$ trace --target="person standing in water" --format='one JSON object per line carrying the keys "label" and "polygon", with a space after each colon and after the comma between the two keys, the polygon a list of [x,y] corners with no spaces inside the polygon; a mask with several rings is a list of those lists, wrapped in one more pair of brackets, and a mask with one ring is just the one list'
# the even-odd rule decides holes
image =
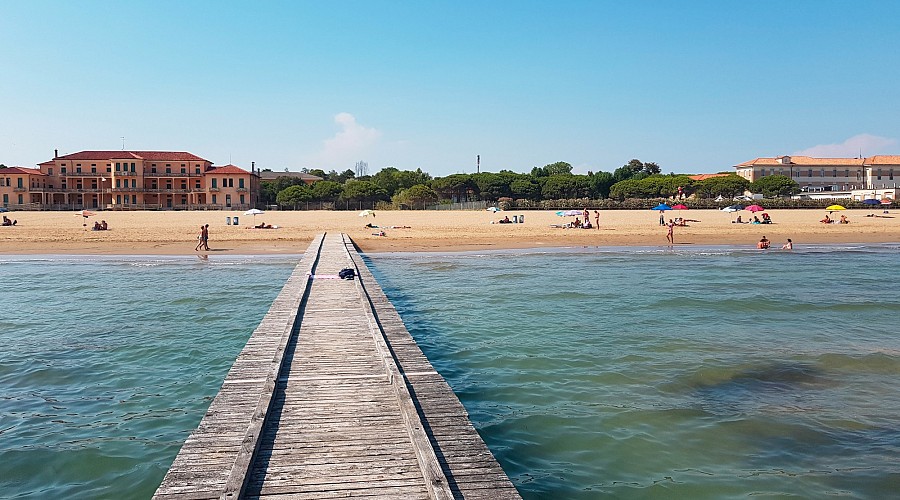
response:
{"label": "person standing in water", "polygon": [[599,220],[600,216],[599,211],[595,210],[594,213],[596,229],[599,230]]}
{"label": "person standing in water", "polygon": [[669,222],[666,224],[667,228],[667,240],[670,246],[674,244],[674,230],[675,224],[672,219],[669,219]]}

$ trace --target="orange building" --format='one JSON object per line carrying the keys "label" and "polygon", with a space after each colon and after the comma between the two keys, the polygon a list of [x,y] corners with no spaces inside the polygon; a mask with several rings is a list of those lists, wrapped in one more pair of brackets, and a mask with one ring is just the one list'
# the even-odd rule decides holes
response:
{"label": "orange building", "polygon": [[210,161],[186,152],[142,151],[83,151],[54,158],[38,165],[39,170],[16,167],[16,173],[6,172],[13,169],[0,170],[0,184],[14,184],[10,193],[10,187],[0,187],[0,194],[10,194],[8,203],[3,197],[5,206],[18,209],[63,210],[88,208],[121,210],[162,209],[179,209],[183,210],[214,209],[242,210],[252,208],[258,198],[259,176],[252,167],[250,172],[233,165],[213,166]]}

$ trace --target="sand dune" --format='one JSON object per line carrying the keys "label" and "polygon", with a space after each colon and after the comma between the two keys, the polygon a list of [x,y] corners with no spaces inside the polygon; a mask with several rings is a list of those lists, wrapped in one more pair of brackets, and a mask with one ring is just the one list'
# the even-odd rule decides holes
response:
{"label": "sand dune", "polygon": [[[572,221],[575,217],[560,217],[549,211],[512,211],[495,214],[485,211],[378,211],[375,217],[359,217],[357,212],[311,211],[306,212],[276,211],[253,217],[234,212],[100,212],[83,226],[83,219],[71,212],[13,212],[6,215],[19,221],[16,227],[0,227],[0,254],[193,254],[200,224],[210,223],[210,246],[214,253],[255,254],[301,253],[316,234],[328,231],[347,232],[365,252],[453,250],[612,245],[662,246],[666,244],[666,228],[659,226],[657,212],[645,211],[601,211],[600,230],[554,228],[550,225]],[[818,222],[827,212],[820,210],[770,210],[774,225],[733,224],[734,215],[714,210],[689,210],[666,214],[702,221],[675,228],[675,240],[678,245],[738,244],[752,246],[765,234],[778,248],[789,237],[799,246],[808,243],[900,242],[900,214],[882,214],[880,210],[844,210],[851,223],[826,225]],[[525,215],[525,224],[490,224],[506,215]],[[93,220],[106,219],[110,230],[103,232],[90,231]],[[280,228],[268,230],[248,228],[263,221]],[[367,222],[381,226],[387,236],[374,235],[378,230],[364,227]],[[226,216],[241,218],[239,226],[225,224]],[[889,217],[867,217],[870,213]]]}

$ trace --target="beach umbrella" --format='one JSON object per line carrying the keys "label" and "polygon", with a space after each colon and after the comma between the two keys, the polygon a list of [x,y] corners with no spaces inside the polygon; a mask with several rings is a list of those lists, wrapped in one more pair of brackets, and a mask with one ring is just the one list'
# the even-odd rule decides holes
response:
{"label": "beach umbrella", "polygon": [[556,214],[558,216],[580,216],[584,213],[580,210],[566,210],[564,211],[557,211]]}
{"label": "beach umbrella", "polygon": [[368,209],[366,210],[364,210],[359,213],[358,216],[363,217],[365,217],[371,215],[374,217],[375,215],[374,210]]}
{"label": "beach umbrella", "polygon": [[759,205],[755,204],[749,206],[744,209],[752,213],[764,211],[765,209]]}
{"label": "beach umbrella", "polygon": [[660,204],[650,209],[652,210],[656,210],[663,211],[670,210],[673,208],[668,205],[664,203],[660,203]]}
{"label": "beach umbrella", "polygon": [[892,200],[888,198],[884,198],[880,200],[880,202],[881,204],[887,206],[892,204],[893,200]]}
{"label": "beach umbrella", "polygon": [[738,212],[736,211],[742,210],[742,208],[738,208],[730,207],[731,206],[723,208],[720,210],[729,213]]}
{"label": "beach umbrella", "polygon": [[872,198],[870,199],[866,199],[861,202],[865,204],[868,205],[880,205],[882,202],[879,200]]}
{"label": "beach umbrella", "polygon": [[87,227],[87,219],[88,217],[96,215],[96,213],[88,210],[81,210],[76,212],[75,213],[76,216],[80,216],[84,218],[83,225],[85,227]]}
{"label": "beach umbrella", "polygon": [[834,204],[836,205],[831,205],[827,207],[826,206],[826,210],[831,211],[835,211],[846,210],[846,208],[840,205],[838,205]]}
{"label": "beach umbrella", "polygon": [[678,204],[673,206],[672,205],[672,209],[679,210],[687,210],[690,208],[683,204]]}
{"label": "beach umbrella", "polygon": [[244,211],[244,215],[250,215],[254,216],[266,213],[262,210],[261,210],[253,208],[245,212]]}
{"label": "beach umbrella", "polygon": [[493,213],[499,212],[497,211],[501,210],[497,207],[491,206],[493,207],[489,207],[485,209]]}

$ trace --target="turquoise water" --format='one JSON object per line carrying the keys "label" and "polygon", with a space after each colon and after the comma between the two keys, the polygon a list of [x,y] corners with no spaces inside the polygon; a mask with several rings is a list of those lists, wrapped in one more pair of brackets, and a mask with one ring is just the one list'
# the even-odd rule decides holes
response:
{"label": "turquoise water", "polygon": [[193,258],[125,257],[4,257],[0,257],[0,281],[3,285],[0,315],[0,470],[0,498],[150,498],[187,436],[197,426],[233,361],[283,285],[299,258]]}
{"label": "turquoise water", "polygon": [[525,498],[672,498],[821,497],[895,498],[900,490],[900,337],[895,333],[900,303],[894,282],[900,275],[900,245],[802,248],[790,253],[729,248],[627,249],[584,248],[555,251],[371,255],[374,272],[423,350],[459,395],[477,428]]}
{"label": "turquoise water", "polygon": [[[900,301],[892,283],[900,274],[900,246],[806,247],[790,253],[729,248],[626,249],[598,248],[451,254],[376,254],[366,259],[429,358],[456,390],[486,441],[525,498],[744,498],[751,496],[886,498],[900,492],[900,338],[894,332]],[[147,498],[152,494],[187,435],[198,423],[233,360],[274,299],[299,257],[246,258],[70,257],[46,258],[1,256],[0,359],[0,497],[45,498]]]}

